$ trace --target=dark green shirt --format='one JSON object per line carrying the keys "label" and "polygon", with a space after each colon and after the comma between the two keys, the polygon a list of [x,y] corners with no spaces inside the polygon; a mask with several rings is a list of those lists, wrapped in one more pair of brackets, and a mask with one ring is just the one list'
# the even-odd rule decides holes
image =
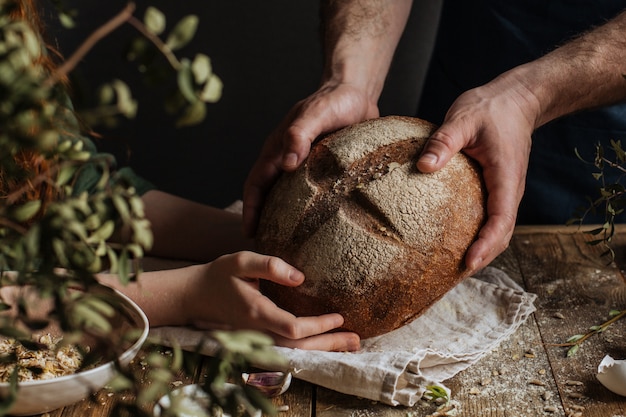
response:
{"label": "dark green shirt", "polygon": [[[98,152],[97,148],[91,139],[79,133],[81,130],[77,119],[74,113],[71,101],[68,96],[67,101],[68,112],[65,116],[65,128],[72,132],[77,132],[73,134],[70,133],[69,137],[74,141],[83,141],[84,150],[88,152],[95,158],[101,158],[105,159],[116,176],[121,176],[130,184],[134,187],[138,195],[143,195],[148,191],[156,188],[154,184],[139,176],[129,167],[117,168],[117,162],[115,158],[112,154]],[[85,164],[81,169],[74,183],[73,194],[76,195],[85,191],[92,192],[95,188],[102,176],[102,169],[100,163],[94,162]]]}
{"label": "dark green shirt", "polygon": [[[104,153],[98,153],[96,147],[93,142],[86,137],[82,136],[80,138],[85,144],[85,148],[95,156],[106,158],[110,161],[112,169],[115,169],[115,174],[122,177],[130,183],[135,189],[138,195],[143,195],[148,191],[156,188],[154,184],[137,175],[130,167],[123,167],[116,170],[116,161],[113,155]],[[101,169],[99,165],[94,163],[89,163],[82,167],[74,185],[73,192],[75,195],[85,191],[92,192],[101,177]]]}

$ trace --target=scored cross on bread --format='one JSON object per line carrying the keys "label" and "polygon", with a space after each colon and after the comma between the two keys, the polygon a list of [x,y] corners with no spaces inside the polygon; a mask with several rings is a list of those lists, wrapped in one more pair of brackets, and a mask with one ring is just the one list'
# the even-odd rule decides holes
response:
{"label": "scored cross on bread", "polygon": [[416,170],[415,163],[428,137],[435,129],[434,125],[416,118],[392,116],[365,121],[332,133],[315,144],[303,165],[296,172],[282,174],[268,196],[262,213],[257,236],[258,250],[282,258],[305,273],[305,282],[295,289],[267,282],[262,282],[262,291],[281,307],[299,316],[336,312],[345,316],[344,328],[358,333],[364,338],[386,333],[414,319],[459,282],[465,274],[463,259],[485,218],[485,191],[477,164],[462,154],[455,155],[445,168],[435,173],[425,174]]}

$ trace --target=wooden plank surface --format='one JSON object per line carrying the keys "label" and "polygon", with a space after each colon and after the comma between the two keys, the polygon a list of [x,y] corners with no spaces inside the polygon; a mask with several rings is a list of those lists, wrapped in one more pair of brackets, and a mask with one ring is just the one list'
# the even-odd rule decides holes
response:
{"label": "wooden plank surface", "polygon": [[[535,319],[539,326],[554,378],[557,384],[563,407],[570,416],[582,411],[584,416],[626,416],[626,402],[624,398],[613,394],[602,386],[596,379],[597,366],[607,352],[617,358],[626,358],[626,323],[622,321],[616,323],[605,332],[586,341],[576,355],[567,358],[567,348],[549,346],[565,342],[571,336],[585,332],[592,326],[600,324],[606,320],[611,309],[626,309],[623,301],[612,296],[624,288],[624,277],[615,263],[607,264],[607,259],[599,257],[603,249],[588,244],[590,236],[579,233],[535,233],[524,235],[516,235],[511,245],[518,258],[527,290],[538,295]],[[621,251],[626,241],[623,233],[616,237],[614,244]]]}
{"label": "wooden plank surface", "polygon": [[[545,414],[545,409],[556,409],[551,414],[558,416],[564,415],[558,403],[558,393],[555,381],[551,377],[547,356],[543,347],[538,326],[532,315],[510,338],[502,343],[499,348],[488,354],[480,361],[446,382],[452,391],[452,399],[459,403],[458,416],[476,417],[489,416],[537,416]],[[519,264],[513,249],[509,248],[491,264],[505,272],[519,284],[523,286],[523,279]]]}
{"label": "wooden plank surface", "polygon": [[[605,333],[587,341],[575,357],[566,357],[566,348],[550,346],[546,344],[563,342],[571,336],[585,331],[593,325],[603,322],[610,309],[626,309],[626,291],[621,291],[624,285],[623,269],[626,265],[626,233],[619,234],[613,239],[618,261],[607,266],[607,259],[599,256],[604,251],[600,247],[588,245],[589,236],[570,226],[534,226],[518,228],[509,248],[493,264],[506,272],[527,290],[538,295],[536,303],[538,310],[511,338],[476,364],[445,383],[451,388],[453,401],[457,406],[456,415],[469,417],[524,416],[626,416],[626,399],[607,391],[595,378],[597,366],[607,352],[618,358],[626,358],[626,321],[616,323]],[[428,416],[434,413],[432,406],[418,405],[412,408],[387,406],[317,388],[317,415],[327,417],[350,416]]]}
{"label": "wooden plank surface", "polygon": [[[610,309],[626,310],[626,227],[621,227],[614,239],[616,258],[614,263],[600,257],[602,248],[587,244],[591,237],[577,231],[576,227],[523,226],[517,228],[510,246],[494,263],[528,291],[539,295],[536,304],[537,310],[517,332],[474,365],[444,383],[452,390],[452,402],[457,417],[621,417],[626,416],[626,398],[615,395],[603,387],[595,377],[598,365],[606,353],[620,359],[626,358],[626,320],[618,321],[602,334],[593,336],[583,344],[578,353],[570,358],[566,356],[567,348],[554,346],[565,341],[572,335],[586,332],[588,328],[606,321]],[[342,394],[301,381],[296,379],[287,393],[272,400],[280,410],[279,417],[401,417],[423,417],[435,415],[436,405],[420,401],[415,407],[394,407]],[[113,417],[110,411],[116,398],[100,392],[94,402],[86,401],[49,413],[49,417]],[[200,369],[194,380],[201,379],[203,373]]]}

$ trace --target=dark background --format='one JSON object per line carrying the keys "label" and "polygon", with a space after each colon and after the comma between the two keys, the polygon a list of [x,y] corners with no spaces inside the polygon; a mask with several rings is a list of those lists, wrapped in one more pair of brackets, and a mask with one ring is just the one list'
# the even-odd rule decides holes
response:
{"label": "dark background", "polygon": [[[198,51],[210,56],[214,71],[224,82],[223,96],[218,103],[209,105],[207,117],[200,126],[176,129],[172,118],[163,110],[162,101],[168,86],[147,86],[142,82],[135,65],[127,62],[123,56],[129,40],[139,33],[129,25],[125,25],[97,44],[83,60],[73,74],[75,107],[79,108],[93,104],[93,94],[98,86],[115,78],[119,78],[129,83],[139,103],[137,118],[122,123],[115,129],[97,128],[106,137],[97,141],[98,148],[116,154],[120,165],[127,165],[165,191],[200,202],[221,207],[241,198],[243,183],[266,137],[295,103],[315,91],[319,81],[322,65],[322,53],[319,38],[319,0],[278,0],[266,1],[244,0],[213,1],[203,0],[138,0],[135,15],[142,20],[145,7],[152,5],[165,13],[168,19],[168,29],[183,16],[193,13],[199,17],[199,29],[192,43],[180,51],[179,55],[192,58]],[[397,51],[380,103],[381,114],[414,115],[439,11],[439,1],[418,2],[414,5],[407,29]],[[78,11],[77,26],[72,29],[61,29],[51,11],[47,11],[48,32],[62,54],[68,57],[92,31],[120,11],[128,2],[119,0],[70,0],[65,3]]]}

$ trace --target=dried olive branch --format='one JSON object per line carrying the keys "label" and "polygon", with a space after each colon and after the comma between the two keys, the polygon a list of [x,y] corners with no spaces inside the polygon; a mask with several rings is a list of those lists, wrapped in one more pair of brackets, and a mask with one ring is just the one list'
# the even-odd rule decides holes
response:
{"label": "dried olive branch", "polygon": [[123,24],[127,23],[134,27],[143,36],[155,45],[175,70],[179,70],[182,64],[169,46],[165,43],[155,34],[149,31],[143,23],[133,15],[136,7],[134,2],[129,2],[118,14],[109,20],[89,35],[78,48],[46,81],[45,85],[49,86],[66,76],[73,70],[87,53],[101,40],[105,38]]}
{"label": "dried olive branch", "polygon": [[570,357],[577,353],[582,343],[594,335],[604,332],[608,327],[622,318],[626,317],[626,310],[618,311],[613,309],[609,314],[612,318],[599,325],[595,325],[590,327],[589,331],[583,334],[577,334],[569,338],[565,343],[551,344],[547,344],[548,346],[563,347],[568,347],[567,356]]}
{"label": "dried olive branch", "polygon": [[[586,231],[585,233],[600,237],[587,242],[590,245],[602,244],[606,249],[601,256],[609,255],[611,261],[614,261],[615,254],[611,246],[611,242],[615,232],[615,220],[618,215],[624,212],[626,205],[626,188],[621,184],[626,172],[626,153],[622,148],[620,141],[610,140],[610,149],[614,152],[615,160],[611,160],[605,156],[605,150],[601,144],[596,144],[594,162],[586,161],[579,153],[577,148],[574,153],[582,162],[594,165],[599,171],[592,174],[595,179],[601,182],[599,189],[600,196],[594,200],[587,196],[588,204],[585,210],[579,208],[579,213],[566,224],[572,224],[576,223],[581,227],[584,220],[590,213],[595,213],[599,207],[603,207],[604,223],[601,227]],[[609,168],[619,172],[618,176],[609,182],[606,175]]]}
{"label": "dried olive branch", "polygon": [[603,156],[599,159],[603,162],[607,164],[612,168],[618,169],[619,170],[626,174],[626,168],[619,164],[606,158],[606,157]]}
{"label": "dried olive branch", "polygon": [[10,205],[14,204],[20,200],[20,198],[30,190],[35,188],[42,184],[46,183],[50,185],[54,185],[52,180],[51,180],[58,170],[58,167],[52,167],[43,171],[43,173],[39,174],[31,179],[24,185],[4,196],[0,197],[0,199],[5,200],[4,204]]}
{"label": "dried olive branch", "polygon": [[22,197],[25,194],[30,190],[36,188],[45,183],[55,186],[54,182],[52,179],[62,167],[71,165],[74,161],[66,161],[60,164],[56,164],[47,168],[37,175],[30,179],[23,185],[17,188],[6,195],[0,197],[0,199],[4,200],[3,204],[12,205],[19,201]]}
{"label": "dried olive branch", "polygon": [[[190,42],[196,31],[196,16],[188,16],[175,26],[164,43],[156,34],[165,29],[165,15],[150,7],[143,24],[134,17],[135,5],[132,1],[109,21],[95,30],[66,61],[51,74],[41,69],[41,55],[45,49],[40,37],[28,23],[15,25],[11,12],[14,1],[0,1],[0,51],[11,51],[1,56],[0,96],[6,105],[0,112],[0,159],[1,175],[11,186],[0,199],[0,285],[34,289],[36,297],[49,299],[55,308],[44,320],[32,318],[24,296],[13,300],[0,298],[0,311],[15,307],[16,316],[0,315],[0,336],[20,336],[15,339],[25,347],[34,345],[30,337],[50,320],[56,321],[69,340],[81,334],[90,335],[104,343],[103,350],[116,356],[108,334],[114,325],[109,314],[117,305],[107,297],[94,298],[91,290],[101,285],[95,276],[105,267],[125,284],[141,273],[140,258],[152,245],[153,238],[140,196],[128,180],[113,173],[112,159],[85,150],[78,124],[68,105],[67,92],[58,81],[66,78],[96,43],[126,22],[133,26],[159,49],[176,72],[180,94],[191,106],[176,123],[181,126],[199,123],[204,119],[204,103],[216,102],[221,95],[221,82],[212,70],[208,56],[198,53],[194,59],[177,59],[172,53]],[[239,375],[245,365],[277,359],[271,338],[253,333],[234,332],[214,335],[222,347],[220,361],[213,369],[212,377],[204,380],[206,390],[223,409],[230,408],[234,417],[244,404],[247,410],[260,409],[269,415],[275,414],[271,402],[247,385],[226,394],[219,384]],[[117,409],[129,410],[123,414],[149,416],[144,406],[156,402],[160,395],[171,392],[173,378],[181,372],[186,374],[197,367],[182,369],[181,348],[174,345],[174,353],[171,359],[149,354],[148,386],[144,387],[142,376],[130,369],[110,385],[137,394],[116,405],[112,415],[118,415]],[[109,104],[117,99],[121,114],[133,114],[135,105],[129,87],[117,79],[101,97],[103,104]],[[23,151],[31,152],[45,159],[45,168],[31,172],[24,170],[14,156]],[[75,189],[81,170],[97,167],[99,178],[89,194]],[[7,415],[18,388],[17,372],[12,375],[9,395],[0,398],[0,416]],[[50,201],[37,197],[24,200],[30,189],[48,185],[59,191]],[[88,356],[94,359],[101,350],[93,349]],[[82,290],[82,296],[76,296],[76,289]],[[152,348],[151,342],[146,342],[145,349]],[[132,339],[133,330],[124,336]],[[184,109],[184,103],[174,109]]]}
{"label": "dried olive branch", "polygon": [[[142,20],[134,16],[135,2],[129,2],[126,7],[110,20],[94,31],[66,61],[46,80],[45,86],[49,87],[70,73],[95,44],[125,23],[136,29],[141,36],[131,43],[130,51],[127,55],[128,61],[147,61],[141,63],[143,74],[148,80],[150,72],[155,73],[152,53],[146,55],[146,42],[152,45],[164,59],[175,75],[178,87],[165,101],[165,108],[169,113],[177,115],[176,127],[192,126],[203,121],[206,114],[206,104],[218,101],[221,96],[222,80],[213,73],[209,57],[198,52],[193,59],[178,57],[174,51],[182,48],[192,40],[197,28],[197,15],[187,15],[173,27],[165,40],[159,37],[165,28],[166,15],[154,7],[148,7]],[[114,116],[121,115],[131,118],[135,116],[137,104],[133,99],[130,89],[122,80],[116,80],[102,86],[99,96],[99,105],[93,110],[84,109],[80,112],[84,121],[89,125],[102,123],[115,124]],[[144,72],[145,67],[150,70]]]}
{"label": "dried olive branch", "polygon": [[52,74],[49,77],[43,85],[48,86],[53,84],[68,75],[88,52],[93,48],[96,43],[106,37],[120,26],[129,20],[135,9],[135,4],[130,1],[124,9],[97,29],[89,36],[85,40],[73,54]]}
{"label": "dried olive branch", "polygon": [[147,30],[144,24],[133,16],[131,16],[127,22],[132,25],[136,29],[147,39],[151,41],[161,52],[170,64],[175,70],[179,70],[181,66],[181,63],[176,56],[169,46],[166,45],[158,36],[151,32]]}
{"label": "dried olive branch", "polygon": [[28,228],[3,216],[0,216],[0,227],[7,227],[13,230],[22,235],[28,232]]}

